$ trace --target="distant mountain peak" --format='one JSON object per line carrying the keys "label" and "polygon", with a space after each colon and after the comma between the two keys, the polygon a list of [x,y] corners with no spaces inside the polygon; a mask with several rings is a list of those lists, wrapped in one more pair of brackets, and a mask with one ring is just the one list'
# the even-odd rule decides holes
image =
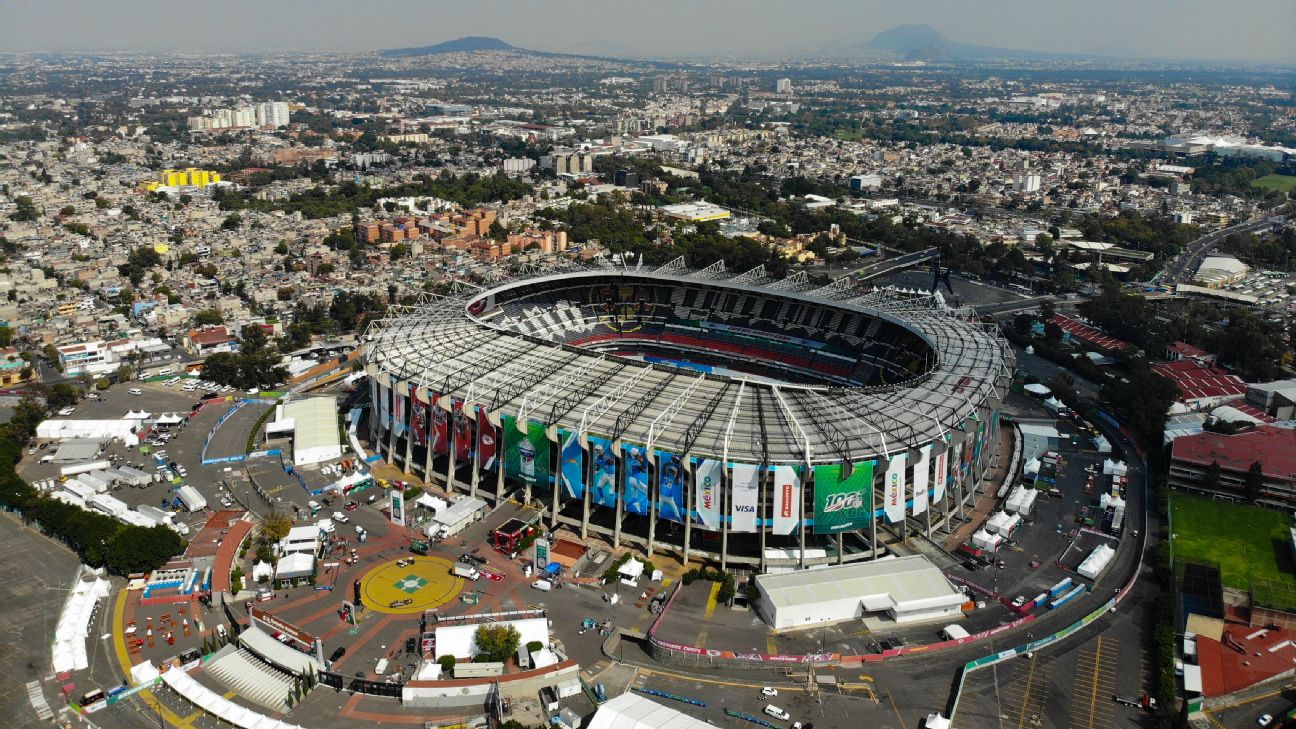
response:
{"label": "distant mountain peak", "polygon": [[877,34],[864,46],[871,49],[886,50],[901,54],[907,54],[925,49],[942,48],[951,45],[950,39],[930,25],[922,24],[908,24],[897,26]]}
{"label": "distant mountain peak", "polygon": [[467,36],[427,46],[395,49],[381,51],[381,55],[388,56],[416,56],[487,51],[497,51],[520,50],[507,42],[495,37]]}

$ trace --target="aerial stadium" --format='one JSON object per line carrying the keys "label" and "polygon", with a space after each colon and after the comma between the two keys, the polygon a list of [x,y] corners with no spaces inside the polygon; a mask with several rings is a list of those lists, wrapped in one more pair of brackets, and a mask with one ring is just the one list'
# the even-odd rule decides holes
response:
{"label": "aerial stadium", "polygon": [[775,281],[760,268],[734,276],[721,263],[696,271],[677,261],[658,268],[600,268],[541,273],[397,309],[367,329],[362,350],[372,401],[366,431],[384,461],[429,481],[488,500],[519,498],[544,509],[547,519],[589,536],[731,564],[789,567],[870,559],[885,554],[878,532],[939,529],[973,497],[997,447],[999,408],[1013,371],[1012,352],[994,328],[945,303],[939,293],[872,288],[847,277],[818,287],[801,274]]}

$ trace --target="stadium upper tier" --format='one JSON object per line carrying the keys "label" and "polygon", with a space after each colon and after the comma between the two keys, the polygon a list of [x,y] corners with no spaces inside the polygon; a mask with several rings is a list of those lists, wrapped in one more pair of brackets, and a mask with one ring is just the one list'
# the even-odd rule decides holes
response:
{"label": "stadium upper tier", "polygon": [[382,386],[417,387],[421,399],[461,400],[499,414],[679,453],[760,464],[857,461],[928,443],[964,423],[1002,387],[1012,353],[993,328],[946,306],[939,295],[882,289],[866,293],[839,287],[812,290],[801,280],[774,281],[750,275],[724,279],[708,272],[596,269],[515,280],[484,291],[398,309],[368,329],[364,350],[369,371]]}

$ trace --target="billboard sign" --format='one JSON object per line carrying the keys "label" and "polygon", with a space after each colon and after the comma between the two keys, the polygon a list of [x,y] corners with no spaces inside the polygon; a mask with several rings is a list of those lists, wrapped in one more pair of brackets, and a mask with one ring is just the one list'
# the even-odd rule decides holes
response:
{"label": "billboard sign", "polygon": [[585,490],[584,483],[584,454],[579,441],[575,432],[560,427],[558,434],[561,445],[560,466],[560,479],[563,493],[569,498],[576,499],[582,499]]}
{"label": "billboard sign", "polygon": [[677,454],[658,450],[656,454],[658,467],[658,517],[683,523],[685,515],[685,489],[687,485],[687,471],[683,457]]}
{"label": "billboard sign", "polygon": [[591,499],[594,504],[615,508],[617,501],[617,492],[616,481],[617,469],[616,456],[609,440],[593,436],[588,437],[592,461],[592,494]]}
{"label": "billboard sign", "polygon": [[452,428],[453,444],[456,463],[460,465],[471,463],[472,447],[474,440],[472,429],[472,419],[464,411],[464,403],[460,400],[454,400],[452,404]]}
{"label": "billboard sign", "polygon": [[761,467],[750,464],[734,463],[733,468],[733,483],[731,503],[731,532],[754,532],[757,528],[757,515]]}
{"label": "billboard sign", "polygon": [[399,393],[394,390],[394,400],[393,404],[394,416],[394,420],[392,429],[394,437],[401,437],[405,431],[407,419],[406,412],[407,408],[408,396],[404,394]]}
{"label": "billboard sign", "polygon": [[720,497],[723,490],[723,463],[715,459],[704,459],[695,462],[695,493],[694,502],[697,522],[700,526],[710,529],[719,529],[721,525]]}
{"label": "billboard sign", "polygon": [[506,474],[534,485],[539,485],[547,488],[550,483],[549,462],[549,442],[543,425],[535,422],[527,422],[525,431],[519,430],[516,419],[509,415],[502,415],[501,422],[504,437],[505,453],[504,459]]}
{"label": "billboard sign", "polygon": [[390,491],[390,519],[392,523],[402,527],[405,526],[405,518],[403,492],[393,487]]}
{"label": "billboard sign", "polygon": [[795,532],[800,525],[802,495],[799,468],[791,465],[779,465],[774,468],[774,504],[773,533],[786,535]]}
{"label": "billboard sign", "polygon": [[649,513],[649,486],[650,472],[646,449],[640,446],[625,444],[623,448],[623,456],[626,467],[625,472],[625,489],[623,495],[626,513],[645,515]]}
{"label": "billboard sign", "polygon": [[431,426],[430,439],[433,452],[440,455],[449,455],[449,438],[448,413],[436,402],[439,398],[432,396],[431,401]]}
{"label": "billboard sign", "polygon": [[423,447],[427,445],[428,428],[427,423],[427,405],[416,398],[412,391],[410,399],[411,412],[410,421],[411,441],[414,446]]}
{"label": "billboard sign", "polygon": [[498,434],[496,429],[491,423],[484,407],[477,411],[477,459],[480,468],[485,471],[494,471],[497,466]]}
{"label": "billboard sign", "polygon": [[926,511],[928,506],[929,473],[931,468],[930,457],[930,451],[932,446],[928,445],[920,449],[919,459],[914,466],[913,486],[914,486],[913,502],[911,513],[916,516]]}
{"label": "billboard sign", "polygon": [[900,453],[890,458],[885,477],[884,506],[884,512],[887,519],[890,523],[895,523],[903,520],[905,516],[905,502],[904,473],[908,454]]}
{"label": "billboard sign", "polygon": [[854,463],[849,476],[843,476],[844,465],[840,464],[816,465],[814,469],[814,516],[813,531],[817,534],[830,534],[859,529],[870,523],[872,516],[873,490],[873,462]]}
{"label": "billboard sign", "polygon": [[932,495],[933,501],[940,501],[944,499],[948,474],[948,444],[940,441],[931,445],[935,452],[933,468],[934,480]]}
{"label": "billboard sign", "polygon": [[533,543],[533,560],[536,570],[543,570],[550,562],[550,544],[546,538],[541,537],[536,539]]}

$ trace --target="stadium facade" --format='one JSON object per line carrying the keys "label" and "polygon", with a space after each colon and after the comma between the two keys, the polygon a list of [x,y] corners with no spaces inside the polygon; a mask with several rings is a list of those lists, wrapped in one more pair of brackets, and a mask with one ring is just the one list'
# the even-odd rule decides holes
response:
{"label": "stadium facade", "polygon": [[606,268],[539,275],[396,309],[367,330],[362,352],[371,390],[367,432],[384,460],[408,473],[493,501],[516,495],[543,507],[550,522],[606,536],[616,545],[626,541],[719,561],[771,567],[843,562],[880,556],[877,530],[937,529],[970,500],[989,466],[999,432],[998,412],[1013,372],[1011,350],[993,327],[946,305],[938,293],[862,289],[846,278],[818,288],[801,275],[772,281],[761,268],[734,277],[721,264],[693,272],[677,262],[654,270]]}

